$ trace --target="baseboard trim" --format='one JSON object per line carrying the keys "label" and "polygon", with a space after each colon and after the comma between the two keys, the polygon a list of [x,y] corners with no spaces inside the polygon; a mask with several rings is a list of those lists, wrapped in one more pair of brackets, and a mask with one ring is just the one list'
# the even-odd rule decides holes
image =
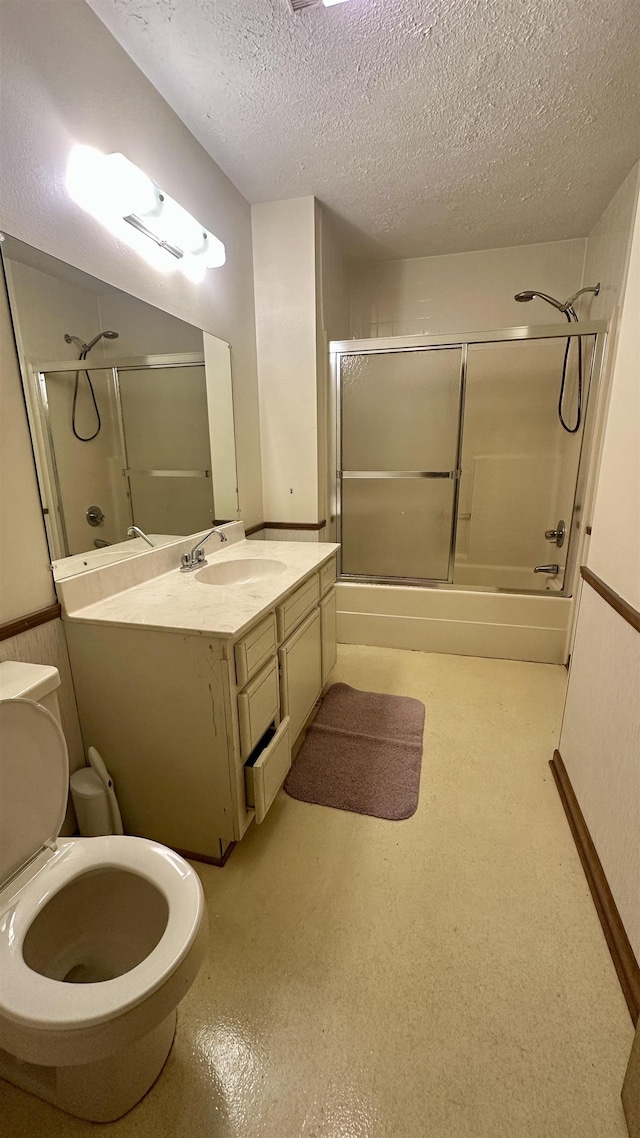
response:
{"label": "baseboard trim", "polygon": [[206,863],[218,867],[224,867],[232,852],[237,842],[231,841],[222,857],[216,857],[195,852],[175,847],[172,847],[176,853],[186,859]]}
{"label": "baseboard trim", "polygon": [[60,617],[61,613],[61,605],[56,603],[24,616],[0,625],[0,641],[8,639]]}
{"label": "baseboard trim", "polygon": [[550,765],[562,804],[566,815],[618,977],[633,1023],[637,1026],[640,1013],[640,968],[626,933],[600,860],[559,751],[555,750]]}

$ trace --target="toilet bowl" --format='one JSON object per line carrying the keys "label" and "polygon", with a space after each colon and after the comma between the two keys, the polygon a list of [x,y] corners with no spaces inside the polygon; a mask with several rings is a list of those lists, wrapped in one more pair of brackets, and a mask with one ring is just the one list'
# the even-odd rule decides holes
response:
{"label": "toilet bowl", "polygon": [[[197,874],[180,856],[158,843],[135,837],[60,838],[59,832],[65,813],[68,784],[68,759],[64,735],[54,712],[31,699],[15,698],[26,694],[22,676],[2,674],[6,665],[0,664],[0,697],[0,730],[0,1076],[81,1118],[93,1121],[112,1121],[128,1111],[145,1094],[162,1070],[174,1037],[177,1006],[196,977],[206,949],[207,929],[202,889]],[[45,668],[50,695],[59,680],[54,668]]]}

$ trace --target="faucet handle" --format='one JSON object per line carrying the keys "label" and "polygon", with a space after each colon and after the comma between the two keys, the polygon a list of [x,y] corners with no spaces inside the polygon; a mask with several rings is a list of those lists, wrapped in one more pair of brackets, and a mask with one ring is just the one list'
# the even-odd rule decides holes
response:
{"label": "faucet handle", "polygon": [[190,569],[192,561],[191,553],[186,552],[181,555],[181,568],[185,570]]}
{"label": "faucet handle", "polygon": [[205,552],[203,547],[199,547],[196,552],[195,559],[197,563],[205,563]]}

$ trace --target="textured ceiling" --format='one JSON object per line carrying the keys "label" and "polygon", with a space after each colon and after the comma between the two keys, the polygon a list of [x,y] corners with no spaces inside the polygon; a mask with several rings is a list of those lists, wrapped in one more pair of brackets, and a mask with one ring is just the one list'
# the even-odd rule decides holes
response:
{"label": "textured ceiling", "polygon": [[640,18],[637,0],[456,0],[358,0],[292,15],[286,0],[89,0],[90,6],[249,201],[258,202],[314,194],[341,219],[353,254],[363,258],[416,256],[585,236],[640,153],[639,106]]}

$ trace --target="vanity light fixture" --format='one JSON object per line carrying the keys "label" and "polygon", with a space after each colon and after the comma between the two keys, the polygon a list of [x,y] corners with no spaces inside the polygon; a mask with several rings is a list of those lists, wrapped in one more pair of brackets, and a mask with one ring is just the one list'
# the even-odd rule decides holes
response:
{"label": "vanity light fixture", "polygon": [[289,0],[289,5],[293,13],[302,11],[317,7],[324,6],[326,7],[335,5],[346,2],[346,0]]}
{"label": "vanity light fixture", "polygon": [[191,280],[202,281],[207,269],[223,266],[226,258],[224,244],[206,229],[190,214],[121,153],[104,154],[94,148],[78,144],[72,148],[67,167],[67,188],[73,200],[103,223],[117,236],[139,252],[155,268],[164,271],[177,267]]}

